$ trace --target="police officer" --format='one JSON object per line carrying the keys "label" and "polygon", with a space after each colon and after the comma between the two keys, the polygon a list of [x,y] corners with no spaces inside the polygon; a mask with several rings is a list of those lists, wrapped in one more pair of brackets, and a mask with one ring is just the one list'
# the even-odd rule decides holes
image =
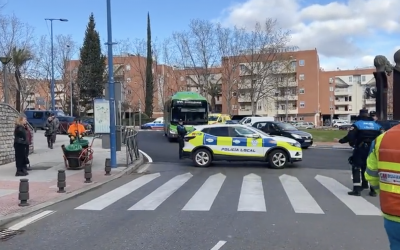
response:
{"label": "police officer", "polygon": [[[376,137],[380,135],[383,130],[381,126],[374,121],[374,119],[368,116],[368,110],[362,109],[357,120],[351,127],[348,133],[347,137],[350,142],[354,145],[353,155],[349,159],[350,164],[352,165],[353,187],[352,191],[348,192],[349,195],[356,196],[360,196],[363,189],[367,189],[369,185],[365,179],[364,175],[366,168],[366,162],[370,149],[372,142]],[[370,189],[369,196],[376,196],[376,193],[372,187]]]}
{"label": "police officer", "polygon": [[182,159],[182,153],[184,145],[184,137],[187,133],[187,131],[185,127],[184,128],[182,119],[180,119],[177,128],[178,137],[179,149],[179,159]]}
{"label": "police officer", "polygon": [[372,117],[374,121],[377,121],[378,119],[376,115],[376,112],[374,111],[370,111],[370,114],[369,112],[371,119]]}

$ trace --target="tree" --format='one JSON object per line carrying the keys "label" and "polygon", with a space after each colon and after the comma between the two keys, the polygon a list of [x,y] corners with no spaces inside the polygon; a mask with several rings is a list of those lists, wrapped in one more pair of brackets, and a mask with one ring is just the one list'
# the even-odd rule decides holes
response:
{"label": "tree", "polygon": [[89,22],[86,30],[83,45],[80,50],[80,62],[78,69],[77,83],[80,89],[80,105],[85,107],[85,112],[92,107],[93,101],[95,98],[99,98],[103,97],[103,93],[105,86],[104,80],[105,64],[105,56],[101,52],[101,47],[99,34],[95,28],[95,21],[93,13],[89,16]]}
{"label": "tree", "polygon": [[22,49],[15,47],[14,47],[12,51],[11,56],[13,64],[15,70],[14,73],[17,86],[16,90],[15,103],[15,109],[20,112],[21,110],[21,93],[23,89],[23,84],[21,83],[22,79],[21,68],[29,61],[33,59],[33,56],[29,49]]}
{"label": "tree", "polygon": [[[133,47],[133,53],[132,66],[134,71],[137,75],[134,77],[132,87],[133,94],[135,95],[139,103],[142,107],[145,105],[146,85],[146,70],[147,60],[145,56],[147,52],[147,43],[145,39],[137,39],[132,43]],[[137,107],[137,103],[133,103],[132,106]]]}
{"label": "tree", "polygon": [[252,115],[256,114],[258,106],[269,103],[275,99],[276,87],[276,73],[282,70],[280,66],[278,65],[281,60],[286,60],[281,52],[283,51],[289,41],[290,37],[288,31],[284,31],[278,28],[276,20],[268,19],[262,24],[257,22],[254,30],[247,34],[246,41],[246,49],[240,56],[240,66],[239,70],[240,80],[238,88],[239,88],[240,95],[244,96],[248,99],[251,106]]}
{"label": "tree", "polygon": [[148,117],[152,117],[153,113],[153,104],[154,92],[153,71],[153,62],[152,47],[151,32],[150,17],[148,12],[147,19],[147,48],[146,69],[146,82],[145,103],[145,112]]}
{"label": "tree", "polygon": [[173,34],[173,38],[180,54],[182,65],[188,71],[186,77],[188,78],[189,84],[196,87],[200,93],[211,99],[211,108],[215,110],[216,97],[221,94],[221,87],[220,76],[214,77],[221,72],[215,72],[214,67],[219,66],[218,63],[220,61],[215,34],[215,26],[212,22],[196,19],[190,22],[188,32],[177,32]]}
{"label": "tree", "polygon": [[232,101],[236,94],[239,80],[239,76],[237,73],[240,61],[240,53],[245,50],[246,34],[244,29],[240,29],[236,27],[232,29],[222,27],[219,23],[216,28],[216,34],[217,46],[219,54],[222,58],[222,81],[224,82],[223,87],[222,95],[226,101],[227,113],[232,115]]}

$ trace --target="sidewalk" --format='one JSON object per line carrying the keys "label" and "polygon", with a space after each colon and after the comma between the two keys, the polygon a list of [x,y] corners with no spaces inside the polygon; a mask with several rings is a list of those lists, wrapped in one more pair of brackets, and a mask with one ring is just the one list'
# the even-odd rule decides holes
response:
{"label": "sidewalk", "polygon": [[[117,153],[117,159],[118,167],[111,170],[111,176],[105,176],[105,159],[110,157],[110,149],[102,149],[101,144],[101,139],[95,139],[93,146],[94,154],[94,158],[92,166],[92,183],[84,183],[84,170],[66,170],[66,193],[57,193],[57,180],[58,170],[65,168],[61,146],[69,144],[69,138],[65,135],[58,135],[53,149],[47,148],[47,143],[42,130],[35,133],[34,142],[35,148],[34,153],[30,155],[31,169],[28,176],[22,177],[15,177],[16,168],[14,162],[0,166],[0,226],[10,221],[71,197],[94,188],[119,177],[124,174],[132,173],[143,161],[143,156],[128,167],[126,167],[126,161],[125,146]],[[29,179],[29,194],[30,198],[28,202],[30,205],[27,207],[19,207],[18,192],[20,179]],[[92,140],[89,136],[87,139]]]}

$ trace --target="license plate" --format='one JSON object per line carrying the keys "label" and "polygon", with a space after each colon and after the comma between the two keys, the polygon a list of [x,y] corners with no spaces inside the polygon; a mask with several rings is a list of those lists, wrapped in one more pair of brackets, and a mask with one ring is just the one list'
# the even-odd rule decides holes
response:
{"label": "license plate", "polygon": [[305,140],[305,142],[311,142],[311,140]]}

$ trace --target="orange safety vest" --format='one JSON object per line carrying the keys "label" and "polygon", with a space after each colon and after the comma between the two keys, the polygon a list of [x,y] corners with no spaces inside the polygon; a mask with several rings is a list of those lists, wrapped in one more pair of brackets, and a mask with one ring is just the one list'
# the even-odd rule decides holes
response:
{"label": "orange safety vest", "polygon": [[400,217],[400,143],[400,127],[396,126],[391,129],[385,133],[382,137],[379,148],[378,161],[378,169],[380,184],[380,199],[381,209],[384,214]]}

